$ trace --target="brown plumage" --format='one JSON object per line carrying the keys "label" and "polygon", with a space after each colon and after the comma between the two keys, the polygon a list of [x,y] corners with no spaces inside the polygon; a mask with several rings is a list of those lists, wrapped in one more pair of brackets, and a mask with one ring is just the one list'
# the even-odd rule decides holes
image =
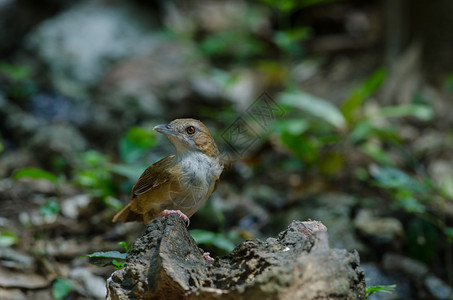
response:
{"label": "brown plumage", "polygon": [[219,160],[219,152],[208,128],[198,120],[190,119],[176,119],[168,125],[158,125],[153,129],[167,135],[176,149],[176,153],[168,156],[155,163],[146,169],[132,188],[132,198],[130,203],[114,216],[113,223],[118,221],[125,222],[136,221],[146,223],[170,210],[178,210],[188,217],[192,216],[206,201],[215,188],[223,167]]}

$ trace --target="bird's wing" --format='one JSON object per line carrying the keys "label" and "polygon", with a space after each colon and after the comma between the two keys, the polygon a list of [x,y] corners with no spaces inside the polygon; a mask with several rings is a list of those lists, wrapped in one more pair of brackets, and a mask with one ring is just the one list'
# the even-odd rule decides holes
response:
{"label": "bird's wing", "polygon": [[172,175],[170,171],[173,164],[174,155],[169,155],[147,168],[142,174],[138,180],[135,184],[132,189],[132,197],[142,194],[150,190],[160,186],[165,183],[171,180]]}

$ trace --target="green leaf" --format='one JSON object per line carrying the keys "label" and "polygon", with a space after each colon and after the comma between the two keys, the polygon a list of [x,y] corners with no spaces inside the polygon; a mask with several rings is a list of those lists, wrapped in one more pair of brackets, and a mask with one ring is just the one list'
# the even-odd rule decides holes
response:
{"label": "green leaf", "polygon": [[446,227],[445,229],[444,227],[444,232],[447,237],[447,239],[449,243],[453,243],[453,227]]}
{"label": "green leaf", "polygon": [[301,28],[297,28],[288,30],[284,30],[276,31],[273,38],[274,42],[278,45],[280,49],[289,53],[297,54],[301,54],[303,49],[300,42],[309,38],[311,30],[307,27],[303,27]]}
{"label": "green leaf", "polygon": [[60,206],[58,202],[55,200],[49,200],[43,205],[39,208],[41,215],[45,217],[48,216],[54,216],[58,214],[60,210]]}
{"label": "green leaf", "polygon": [[358,147],[359,150],[372,158],[377,162],[380,164],[385,165],[393,165],[395,164],[394,160],[380,145],[371,141],[363,144]]}
{"label": "green leaf", "polygon": [[373,125],[369,122],[365,121],[363,122],[356,123],[349,135],[349,137],[353,143],[357,143],[366,140],[370,138],[375,129]]}
{"label": "green leaf", "polygon": [[58,300],[61,299],[65,298],[70,292],[72,288],[72,282],[66,279],[62,278],[59,278],[54,281],[52,288],[52,292],[53,298]]}
{"label": "green leaf", "polygon": [[121,246],[127,251],[125,252],[129,254],[131,252],[132,248],[132,244],[128,244],[127,242],[123,241],[122,241],[117,244]]}
{"label": "green leaf", "polygon": [[432,119],[434,115],[434,111],[430,106],[422,104],[404,104],[406,105],[390,106],[384,107],[379,110],[379,116],[386,118],[399,118],[408,116],[412,116],[417,118],[422,121],[428,121]]}
{"label": "green leaf", "polygon": [[339,152],[331,152],[319,159],[318,166],[321,173],[326,175],[333,174],[342,168],[344,164],[344,154]]}
{"label": "green leaf", "polygon": [[310,94],[299,91],[290,93],[289,92],[283,93],[278,96],[281,104],[296,108],[304,111],[309,114],[318,118],[332,125],[338,129],[342,129],[346,127],[346,121],[341,111],[334,105],[328,101],[322,99]]}
{"label": "green leaf", "polygon": [[27,79],[31,76],[31,69],[27,66],[13,65],[5,62],[1,62],[0,65],[0,74],[2,74],[7,77],[11,80],[16,81]]}
{"label": "green leaf", "polygon": [[445,83],[446,88],[450,90],[450,91],[453,90],[453,73],[449,75],[446,80]]}
{"label": "green leaf", "polygon": [[25,178],[40,179],[44,179],[52,182],[55,183],[57,182],[57,177],[53,174],[44,170],[36,168],[25,168],[18,171],[14,174],[14,178],[17,179]]}
{"label": "green leaf", "polygon": [[373,92],[377,90],[385,79],[386,74],[385,69],[379,68],[357,88],[352,91],[351,95],[342,103],[341,110],[346,120],[351,123],[355,113],[359,107],[361,107],[365,100],[370,97]]}
{"label": "green leaf", "polygon": [[302,134],[308,130],[309,128],[309,123],[308,121],[304,119],[299,118],[297,119],[277,119],[272,125],[272,130],[280,134],[284,133],[282,132],[287,132],[293,135],[298,135]]}
{"label": "green leaf", "polygon": [[421,194],[426,194],[427,192],[426,188],[422,184],[406,173],[401,170],[391,167],[386,167],[382,166],[372,165],[369,170],[371,175],[375,178],[379,185],[383,187],[388,188],[410,191],[414,193]]}
{"label": "green leaf", "polygon": [[126,263],[122,262],[118,262],[118,261],[114,259],[111,263],[115,268],[117,270],[121,269],[124,265]]}
{"label": "green leaf", "polygon": [[123,206],[122,202],[118,199],[112,196],[110,196],[108,195],[102,199],[104,204],[108,207],[112,208],[116,210],[120,210],[124,207]]}
{"label": "green leaf", "polygon": [[282,12],[289,12],[293,10],[298,8],[302,8],[316,5],[326,3],[340,1],[342,0],[259,0],[262,2],[268,4],[268,5],[281,11]]}
{"label": "green leaf", "polygon": [[1,231],[0,234],[0,247],[8,247],[13,245],[19,242],[20,240],[18,236],[13,232],[5,229],[6,230]]}
{"label": "green leaf", "polygon": [[244,31],[231,29],[232,30],[224,30],[209,34],[200,42],[199,48],[202,52],[204,54],[208,56],[225,56],[234,57],[238,59],[244,59],[255,55],[259,55],[265,52],[268,46],[263,41]]}
{"label": "green leaf", "polygon": [[126,259],[127,255],[127,253],[122,253],[118,251],[108,251],[106,252],[95,252],[91,254],[83,255],[83,257],[98,258],[121,259],[122,260]]}
{"label": "green leaf", "polygon": [[140,127],[132,127],[127,133],[120,141],[119,146],[119,150],[122,160],[128,163],[131,163],[136,161],[145,154],[147,150],[156,144],[156,139],[154,135],[152,130],[148,130],[144,128]]}
{"label": "green leaf", "polygon": [[121,175],[127,178],[131,179],[135,181],[142,174],[144,170],[144,166],[138,166],[126,164],[111,164],[110,166],[110,170],[115,173],[119,175]]}
{"label": "green leaf", "polygon": [[366,299],[373,294],[378,293],[378,292],[390,294],[393,293],[396,287],[396,284],[392,284],[394,285],[385,285],[371,286],[367,286],[366,291],[365,299]]}
{"label": "green leaf", "polygon": [[318,159],[318,155],[317,150],[313,144],[308,140],[304,137],[299,135],[293,135],[285,131],[281,136],[282,143],[296,156],[303,161],[309,163],[316,161]]}
{"label": "green leaf", "polygon": [[406,212],[411,213],[422,213],[426,212],[426,207],[415,198],[411,196],[399,196],[397,192],[396,197],[396,203],[397,207],[399,207],[403,208]]}

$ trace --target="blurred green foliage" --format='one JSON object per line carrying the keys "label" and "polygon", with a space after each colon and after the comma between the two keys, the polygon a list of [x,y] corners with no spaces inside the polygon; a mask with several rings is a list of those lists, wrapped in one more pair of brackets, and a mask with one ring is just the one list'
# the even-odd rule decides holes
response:
{"label": "blurred green foliage", "polygon": [[445,81],[445,85],[447,89],[452,90],[453,90],[453,73],[449,75]]}
{"label": "blurred green foliage", "polygon": [[192,236],[197,244],[204,244],[210,246],[214,246],[220,250],[221,254],[226,254],[230,252],[234,249],[238,242],[242,240],[238,232],[233,230],[226,233],[223,232],[217,233],[210,231],[198,229],[194,229],[189,231]]}
{"label": "blurred green foliage", "polygon": [[357,112],[366,100],[380,87],[384,80],[386,76],[386,71],[380,67],[359,86],[353,90],[348,98],[344,100],[341,106],[341,110],[344,117],[348,123],[354,122],[356,116],[352,115]]}
{"label": "blurred green foliage", "polygon": [[20,240],[18,236],[12,231],[7,229],[3,229],[5,230],[0,231],[0,248],[3,247],[9,247],[13,245],[18,243]]}
{"label": "blurred green foliage", "polygon": [[78,163],[73,175],[73,181],[77,186],[81,187],[94,196],[103,199],[109,196],[113,197],[116,194],[111,172],[109,170],[109,158],[105,155],[95,150],[91,150],[79,154],[77,158]]}
{"label": "blurred green foliage", "polygon": [[37,92],[37,87],[36,83],[32,79],[32,69],[25,65],[15,65],[1,60],[0,65],[0,90],[4,92],[6,96],[12,99],[21,100],[29,98]]}
{"label": "blurred green foliage", "polygon": [[0,62],[0,74],[7,77],[9,79],[13,81],[19,81],[27,79],[31,76],[31,68],[28,67],[24,65],[13,65],[6,62]]}
{"label": "blurred green foliage", "polygon": [[[113,158],[95,150],[92,150],[80,153],[77,159],[77,166],[72,174],[74,184],[83,188],[92,196],[99,197],[106,206],[118,210],[123,206],[117,197],[123,185],[114,175],[121,175],[131,181],[135,181],[149,164],[147,161],[145,166],[143,162],[157,142],[155,132],[148,126],[135,126],[128,130],[119,141],[118,150],[120,161],[114,164]],[[128,184],[124,192],[128,193],[132,185]]]}
{"label": "blurred green foliage", "polygon": [[14,174],[14,178],[16,179],[27,178],[38,179],[42,179],[47,180],[55,184],[57,183],[57,177],[53,174],[47,171],[41,169],[35,168],[26,168],[19,170]]}
{"label": "blurred green foliage", "polygon": [[129,129],[127,133],[122,137],[119,143],[119,151],[120,157],[124,163],[134,163],[143,158],[144,154],[148,152],[150,148],[156,145],[156,139],[152,128],[148,128],[140,127],[136,126]]}
{"label": "blurred green foliage", "polygon": [[52,295],[54,299],[58,300],[63,299],[71,292],[72,288],[72,282],[64,278],[59,278],[54,281],[54,282],[52,286]]}
{"label": "blurred green foliage", "polygon": [[448,241],[449,243],[453,243],[453,227],[446,227],[444,230],[446,237],[447,235]]}
{"label": "blurred green foliage", "polygon": [[273,39],[274,43],[276,44],[281,52],[292,57],[301,57],[304,53],[304,49],[301,43],[311,37],[311,29],[308,27],[301,27],[299,28],[290,29],[284,30],[279,30],[274,32]]}
{"label": "blurred green foliage", "polygon": [[46,217],[50,217],[55,216],[60,212],[60,206],[58,202],[54,199],[50,198],[44,205],[40,206],[39,210],[42,216]]}
{"label": "blurred green foliage", "polygon": [[[415,94],[412,103],[390,106],[367,105],[367,102],[380,87],[386,76],[385,70],[377,69],[356,88],[351,93],[338,108],[330,102],[298,90],[293,89],[278,96],[279,103],[283,105],[288,113],[286,117],[275,121],[271,131],[280,138],[281,144],[302,162],[303,168],[317,171],[319,174],[335,176],[338,172],[348,170],[360,180],[378,188],[392,200],[390,208],[394,211],[403,211],[413,216],[413,220],[406,224],[406,245],[411,256],[428,263],[438,254],[440,237],[452,235],[440,214],[441,208],[450,197],[444,183],[435,182],[414,163],[416,159],[407,149],[399,130],[398,124],[407,120],[416,120],[422,123],[433,119],[434,113],[429,101]],[[354,165],[352,170],[347,164],[348,152],[353,149],[360,152],[368,157],[370,165]]]}
{"label": "blurred green foliage", "polygon": [[282,1],[276,0],[260,0],[260,1],[265,3],[272,7],[277,9],[283,12],[287,12],[295,9],[307,7],[320,4],[338,1],[342,1],[340,0],[280,0]]}
{"label": "blurred green foliage", "polygon": [[203,55],[215,58],[223,57],[234,58],[237,60],[244,60],[264,53],[267,49],[267,45],[259,39],[245,31],[237,30],[226,30],[208,35],[200,44],[200,49]]}

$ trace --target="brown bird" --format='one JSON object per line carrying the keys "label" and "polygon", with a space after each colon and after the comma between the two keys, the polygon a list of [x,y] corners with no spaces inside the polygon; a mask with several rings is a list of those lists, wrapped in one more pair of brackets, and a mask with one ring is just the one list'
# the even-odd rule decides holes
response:
{"label": "brown bird", "polygon": [[135,221],[147,223],[158,217],[176,213],[189,223],[189,218],[202,207],[210,195],[214,191],[223,167],[220,161],[218,148],[208,128],[200,121],[193,119],[176,119],[168,125],[157,125],[153,129],[168,136],[170,140],[176,149],[176,153],[167,156],[146,169],[132,188],[132,199],[123,209],[114,216],[113,223],[118,221],[125,222]]}

